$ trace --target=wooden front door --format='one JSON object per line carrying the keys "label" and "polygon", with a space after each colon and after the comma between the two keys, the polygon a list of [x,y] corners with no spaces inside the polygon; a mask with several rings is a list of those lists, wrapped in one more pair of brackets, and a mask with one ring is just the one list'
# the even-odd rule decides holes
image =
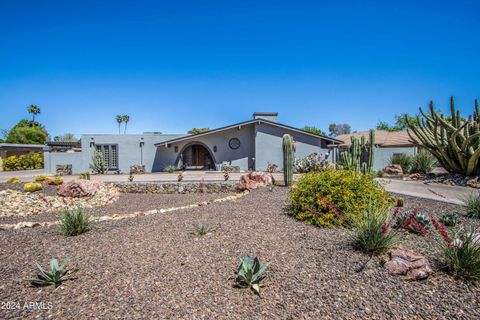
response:
{"label": "wooden front door", "polygon": [[193,146],[193,166],[198,167],[204,167],[206,164],[206,158],[208,155],[204,147],[202,146]]}

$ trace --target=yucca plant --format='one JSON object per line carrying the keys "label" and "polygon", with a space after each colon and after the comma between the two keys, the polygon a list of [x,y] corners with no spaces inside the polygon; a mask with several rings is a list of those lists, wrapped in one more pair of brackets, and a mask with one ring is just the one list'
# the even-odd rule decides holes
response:
{"label": "yucca plant", "polygon": [[440,250],[443,262],[448,269],[450,271],[456,276],[461,277],[467,280],[474,282],[480,281],[480,236],[475,229],[471,229],[471,230],[464,232],[460,236],[454,235],[454,241],[452,242],[443,241]]}
{"label": "yucca plant", "polygon": [[201,236],[207,235],[213,232],[216,229],[212,226],[207,224],[198,224],[200,225],[196,225],[193,230],[192,233],[196,235]]}
{"label": "yucca plant", "polygon": [[394,231],[389,227],[391,218],[388,209],[383,209],[370,203],[365,213],[359,221],[357,221],[355,245],[358,249],[374,255],[383,253],[387,251],[395,245],[397,241],[397,232]]}
{"label": "yucca plant", "polygon": [[240,264],[237,269],[237,277],[236,281],[238,286],[244,288],[251,288],[254,292],[258,294],[260,293],[261,281],[265,276],[264,274],[269,265],[269,262],[267,262],[262,265],[258,256],[253,259],[247,254],[243,259],[240,259]]}
{"label": "yucca plant", "polygon": [[50,261],[50,270],[45,270],[40,264],[36,263],[37,268],[37,272],[36,276],[27,280],[31,285],[36,286],[42,286],[53,285],[56,287],[64,281],[72,279],[74,275],[79,269],[72,269],[68,270],[66,267],[70,260],[68,258],[64,260],[59,264],[58,260],[53,257]]}
{"label": "yucca plant", "polygon": [[467,196],[463,199],[464,202],[464,206],[467,212],[467,216],[471,218],[480,218],[480,192],[474,194],[473,193]]}
{"label": "yucca plant", "polygon": [[88,214],[86,214],[84,208],[80,207],[76,207],[72,209],[68,209],[64,210],[60,216],[59,232],[66,236],[74,236],[79,235],[89,230],[90,218]]}

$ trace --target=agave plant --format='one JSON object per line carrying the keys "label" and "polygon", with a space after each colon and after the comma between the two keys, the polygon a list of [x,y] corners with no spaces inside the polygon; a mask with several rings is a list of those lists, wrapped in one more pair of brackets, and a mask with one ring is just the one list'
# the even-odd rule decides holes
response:
{"label": "agave plant", "polygon": [[458,215],[455,213],[447,213],[442,216],[441,221],[445,226],[455,226],[459,224],[460,222]]}
{"label": "agave plant", "polygon": [[264,277],[264,274],[270,262],[267,262],[262,265],[259,258],[257,256],[252,260],[250,256],[248,255],[241,259],[240,265],[237,269],[237,285],[243,288],[251,288],[255,293],[259,294],[261,285],[260,282]]}
{"label": "agave plant", "polygon": [[199,236],[203,236],[211,233],[216,229],[212,226],[207,224],[199,224],[201,225],[196,225],[193,230],[192,233]]}
{"label": "agave plant", "polygon": [[66,267],[70,260],[68,258],[64,260],[59,264],[58,259],[52,258],[50,262],[50,270],[45,270],[40,264],[36,263],[37,269],[37,274],[35,278],[31,278],[27,280],[31,285],[36,286],[45,286],[53,284],[56,287],[64,281],[72,279],[74,275],[79,269],[75,269],[67,270]]}

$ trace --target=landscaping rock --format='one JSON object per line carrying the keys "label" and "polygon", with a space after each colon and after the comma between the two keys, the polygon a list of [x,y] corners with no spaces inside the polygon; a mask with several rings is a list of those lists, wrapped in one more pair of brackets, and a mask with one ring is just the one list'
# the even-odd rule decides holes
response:
{"label": "landscaping rock", "polygon": [[396,164],[386,166],[383,170],[383,177],[403,177],[404,173],[402,168],[400,165]]}
{"label": "landscaping rock", "polygon": [[415,280],[421,280],[426,278],[433,273],[433,271],[429,262],[425,257],[411,250],[404,249],[399,247],[400,248],[394,248],[389,251],[390,259],[391,260],[386,263],[386,267],[390,274],[397,275],[405,275],[408,279]]}
{"label": "landscaping rock", "polygon": [[255,189],[259,187],[263,187],[274,184],[273,183],[273,178],[271,174],[266,172],[250,172],[246,174],[245,174],[240,177],[239,185],[239,189],[242,190],[250,190]]}
{"label": "landscaping rock", "polygon": [[69,197],[76,198],[81,197],[92,196],[96,193],[98,189],[100,184],[98,182],[94,182],[89,180],[74,180],[60,186],[57,194],[64,197]]}
{"label": "landscaping rock", "polygon": [[446,173],[430,173],[428,174],[414,173],[409,176],[405,179],[407,180],[422,181],[426,183],[439,183],[454,186],[454,185],[461,186],[476,188],[480,188],[480,177],[466,177],[460,174]]}

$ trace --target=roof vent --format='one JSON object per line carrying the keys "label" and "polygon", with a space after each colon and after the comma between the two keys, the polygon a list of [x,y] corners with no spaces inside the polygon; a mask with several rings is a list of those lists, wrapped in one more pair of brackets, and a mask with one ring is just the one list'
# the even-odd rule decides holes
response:
{"label": "roof vent", "polygon": [[270,121],[275,122],[277,122],[278,112],[257,112],[253,113],[253,119],[261,119]]}

